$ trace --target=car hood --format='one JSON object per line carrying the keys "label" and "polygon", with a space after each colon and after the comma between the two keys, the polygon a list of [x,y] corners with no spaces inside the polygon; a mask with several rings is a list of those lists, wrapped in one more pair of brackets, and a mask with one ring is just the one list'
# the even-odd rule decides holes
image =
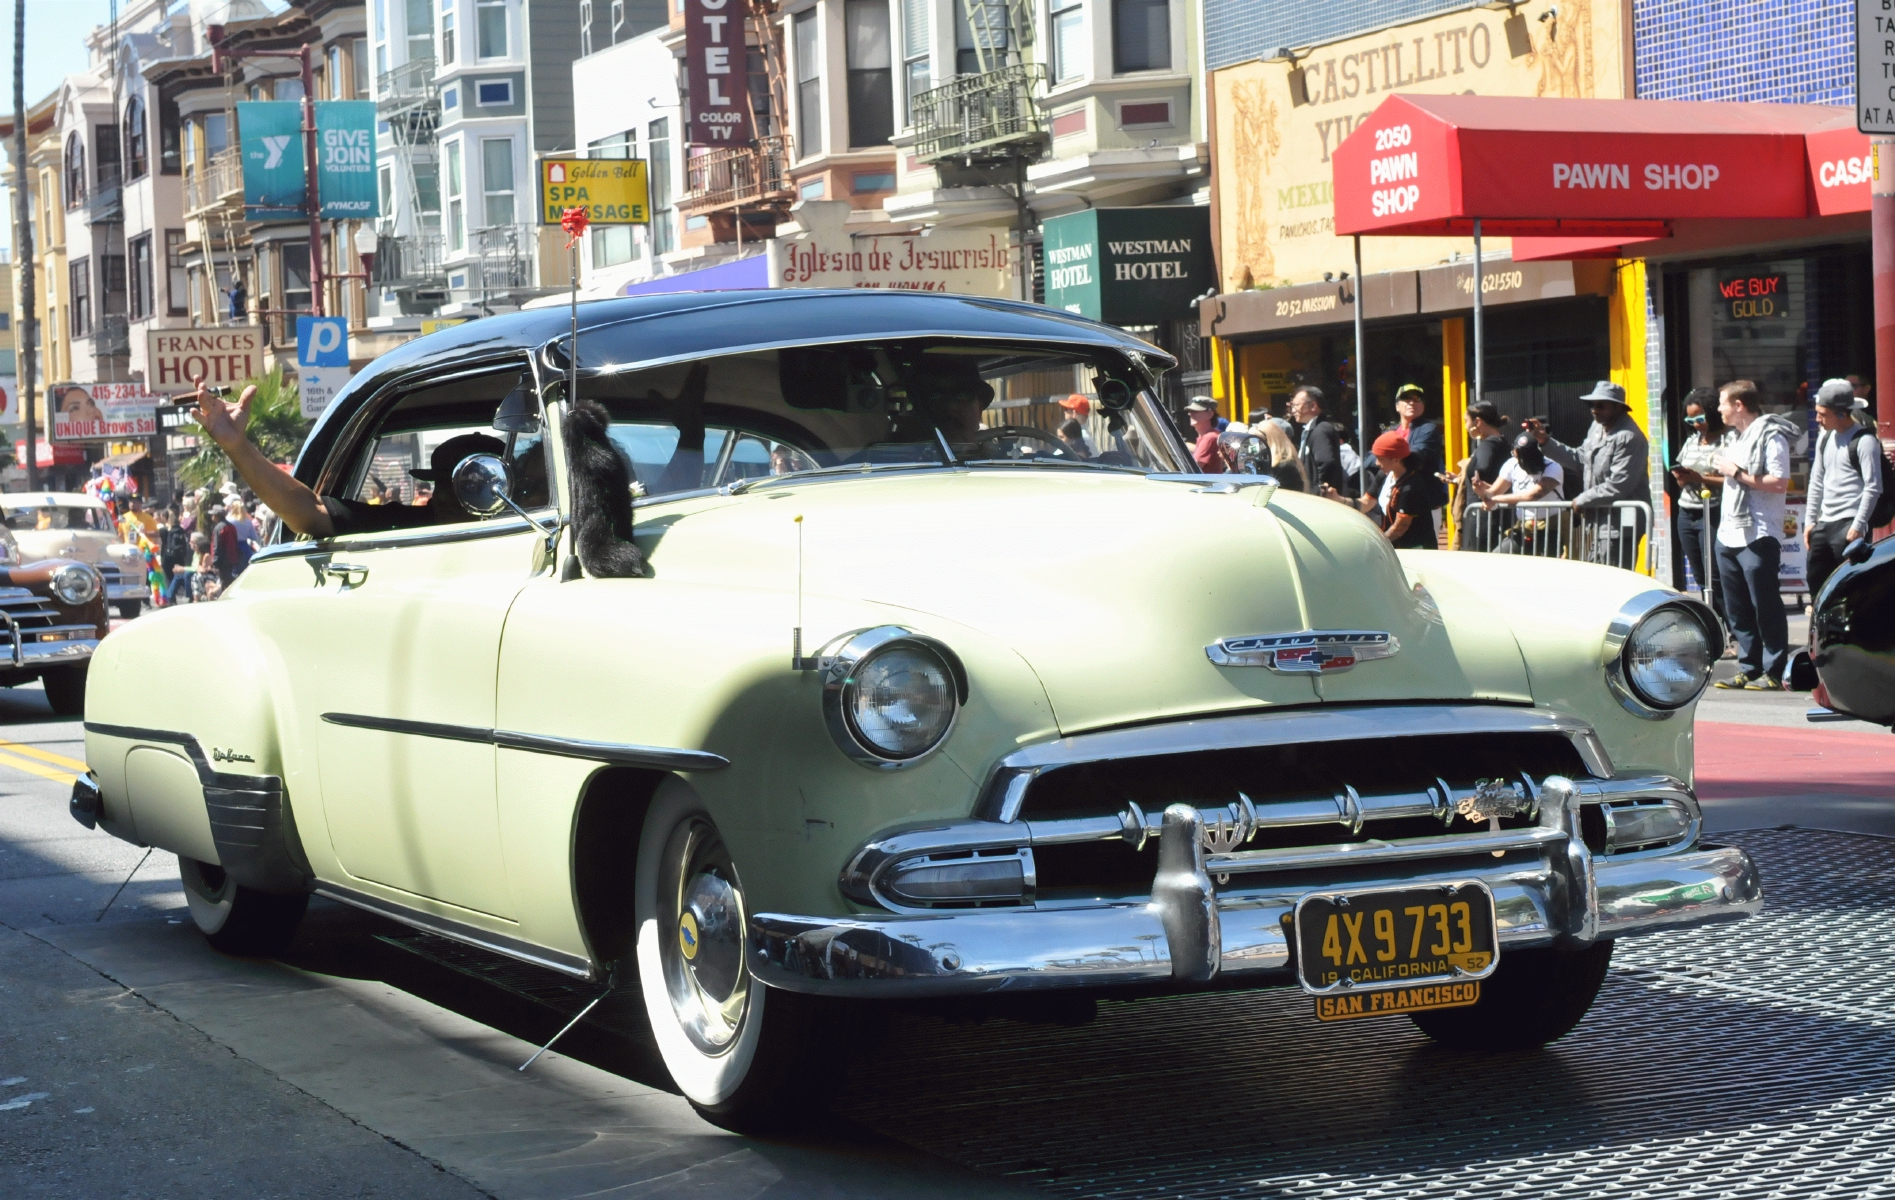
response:
{"label": "car hood", "polygon": [[[722,577],[739,586],[794,589],[799,525],[807,647],[821,646],[860,627],[824,628],[823,601],[866,602],[889,611],[889,620],[954,640],[942,622],[978,630],[1014,649],[1037,673],[1063,732],[1209,712],[1339,701],[1489,700],[1531,702],[1521,651],[1501,620],[1445,621],[1405,574],[1399,558],[1369,521],[1330,500],[1279,492],[1265,505],[1256,487],[1223,494],[1124,474],[1021,467],[789,484],[669,514],[640,512],[640,534],[659,578]],[[1316,677],[1213,664],[1205,650],[1219,639],[1307,630],[1386,631],[1400,643],[1396,655]]]}
{"label": "car hood", "polygon": [[97,564],[105,559],[105,548],[118,540],[115,536],[101,531],[62,529],[14,530],[14,538],[20,549],[23,561],[55,557]]}

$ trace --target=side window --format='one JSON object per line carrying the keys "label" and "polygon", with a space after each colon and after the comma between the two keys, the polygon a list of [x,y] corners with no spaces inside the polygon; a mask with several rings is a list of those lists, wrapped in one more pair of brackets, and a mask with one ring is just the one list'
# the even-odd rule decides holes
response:
{"label": "side window", "polygon": [[454,467],[473,454],[493,454],[509,463],[515,501],[528,510],[547,507],[551,503],[547,445],[543,430],[504,432],[494,427],[501,410],[541,417],[540,403],[529,374],[518,368],[471,377],[462,377],[405,393],[382,412],[372,431],[352,450],[348,468],[334,476],[324,491],[345,503],[351,517],[346,532],[476,523],[481,519],[463,510],[454,496],[451,477]]}

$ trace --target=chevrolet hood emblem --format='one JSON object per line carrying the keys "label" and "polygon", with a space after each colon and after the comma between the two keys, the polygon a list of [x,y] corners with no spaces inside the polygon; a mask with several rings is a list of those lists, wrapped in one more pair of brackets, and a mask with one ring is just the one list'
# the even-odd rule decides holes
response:
{"label": "chevrolet hood emblem", "polygon": [[1215,665],[1231,667],[1261,666],[1282,674],[1330,674],[1350,669],[1358,662],[1391,657],[1400,651],[1399,640],[1387,632],[1308,630],[1297,633],[1224,638],[1205,648],[1206,655]]}

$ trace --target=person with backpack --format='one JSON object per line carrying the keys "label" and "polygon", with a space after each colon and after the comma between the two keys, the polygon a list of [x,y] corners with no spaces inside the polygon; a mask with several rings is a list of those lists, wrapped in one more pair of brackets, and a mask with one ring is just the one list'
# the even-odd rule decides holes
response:
{"label": "person with backpack", "polygon": [[1738,651],[1739,672],[1733,679],[1718,680],[1713,686],[1728,689],[1781,691],[1788,658],[1788,633],[1779,580],[1786,491],[1790,480],[1789,438],[1801,435],[1783,415],[1764,412],[1761,392],[1753,381],[1739,380],[1725,384],[1719,392],[1719,412],[1737,436],[1713,461],[1713,469],[1724,479],[1721,511],[1716,534],[1718,585],[1725,594],[1726,613]]}
{"label": "person with backpack", "polygon": [[1821,427],[1811,465],[1807,497],[1807,517],[1803,534],[1807,554],[1806,577],[1812,600],[1841,563],[1850,544],[1895,519],[1895,497],[1888,488],[1887,463],[1879,438],[1854,419],[1855,397],[1852,385],[1845,379],[1829,379],[1822,384],[1815,403],[1818,423]]}

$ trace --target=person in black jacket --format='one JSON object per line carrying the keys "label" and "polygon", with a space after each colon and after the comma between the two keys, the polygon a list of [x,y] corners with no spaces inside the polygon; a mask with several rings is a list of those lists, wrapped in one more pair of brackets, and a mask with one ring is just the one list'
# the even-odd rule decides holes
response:
{"label": "person in black jacket", "polygon": [[1473,453],[1459,464],[1459,488],[1456,502],[1461,510],[1457,530],[1461,548],[1467,550],[1492,550],[1499,527],[1488,515],[1476,513],[1482,502],[1476,484],[1493,485],[1510,455],[1506,428],[1507,420],[1490,401],[1483,401],[1467,407],[1467,420]]}
{"label": "person in black jacket", "polygon": [[192,557],[189,532],[179,527],[176,510],[167,506],[158,514],[158,526],[153,539],[161,570],[167,583],[166,592],[169,597],[171,579],[176,572],[190,569]]}
{"label": "person in black jacket", "polygon": [[1299,457],[1304,477],[1312,491],[1320,492],[1326,486],[1344,494],[1350,491],[1350,481],[1341,459],[1342,429],[1324,415],[1324,394],[1315,386],[1306,386],[1299,389],[1292,398],[1290,406],[1291,416],[1301,427]]}

